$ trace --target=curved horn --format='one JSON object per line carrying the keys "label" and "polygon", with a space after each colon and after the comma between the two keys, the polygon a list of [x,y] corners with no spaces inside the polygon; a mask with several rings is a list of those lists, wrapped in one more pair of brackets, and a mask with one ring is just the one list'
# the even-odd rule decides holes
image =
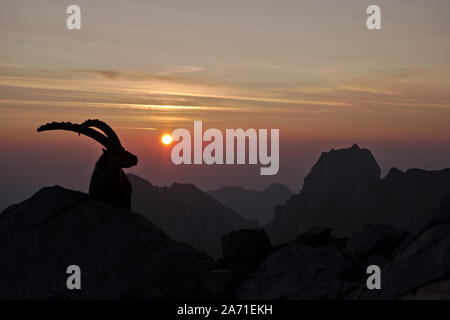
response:
{"label": "curved horn", "polygon": [[103,131],[107,137],[111,139],[113,143],[115,143],[121,145],[120,141],[117,135],[111,127],[104,122],[100,120],[96,119],[90,119],[85,121],[82,125],[88,127],[94,127],[99,129]]}
{"label": "curved horn", "polygon": [[111,141],[106,136],[99,132],[93,129],[79,124],[75,124],[68,122],[51,122],[53,123],[48,123],[39,127],[37,130],[39,132],[50,130],[61,130],[72,131],[77,133],[82,134],[91,138],[98,142],[107,148],[111,147]]}

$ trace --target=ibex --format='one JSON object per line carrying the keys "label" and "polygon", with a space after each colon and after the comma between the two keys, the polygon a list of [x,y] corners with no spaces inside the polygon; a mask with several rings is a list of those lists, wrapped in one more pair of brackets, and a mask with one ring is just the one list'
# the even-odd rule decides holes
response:
{"label": "ibex", "polygon": [[[131,210],[131,200],[132,186],[122,169],[131,167],[136,165],[138,161],[137,157],[124,149],[116,133],[105,123],[99,120],[88,120],[81,124],[75,124],[68,122],[52,122],[41,126],[36,130],[39,132],[50,130],[65,130],[74,132],[85,135],[95,140],[104,146],[103,153],[98,160],[91,178],[89,190],[89,195],[94,199],[103,201],[117,207]],[[92,128],[101,129],[101,132]]]}

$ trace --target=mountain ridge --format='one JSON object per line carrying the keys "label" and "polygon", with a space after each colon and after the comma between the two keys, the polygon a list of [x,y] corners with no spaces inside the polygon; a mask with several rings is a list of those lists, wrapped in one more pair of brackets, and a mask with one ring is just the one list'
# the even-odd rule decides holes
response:
{"label": "mountain ridge", "polygon": [[150,220],[153,221],[175,239],[205,250],[212,256],[218,258],[221,252],[220,236],[228,232],[239,229],[252,227],[256,224],[246,220],[236,213],[192,184],[173,183],[170,187],[156,187],[147,180],[132,174],[127,174],[133,187],[132,202],[132,207]]}
{"label": "mountain ridge", "polygon": [[234,187],[228,186],[215,190],[208,191],[209,196],[210,195],[228,207],[236,211],[247,220],[257,220],[259,227],[268,223],[273,219],[273,212],[275,205],[282,204],[286,202],[293,194],[288,187],[278,183],[273,183],[261,191],[243,188],[238,186]]}

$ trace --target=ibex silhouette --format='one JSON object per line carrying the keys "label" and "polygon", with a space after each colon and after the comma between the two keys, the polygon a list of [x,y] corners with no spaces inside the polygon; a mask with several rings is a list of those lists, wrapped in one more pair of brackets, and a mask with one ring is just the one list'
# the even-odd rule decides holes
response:
{"label": "ibex silhouette", "polygon": [[[36,130],[39,132],[50,130],[64,130],[71,131],[88,136],[104,146],[103,153],[98,160],[91,178],[89,190],[89,195],[94,199],[103,201],[117,207],[131,210],[131,200],[132,186],[122,169],[131,167],[136,165],[138,161],[137,157],[124,149],[118,137],[111,127],[108,126],[104,121],[96,120],[88,120],[81,124],[75,124],[68,122],[52,122],[41,126]],[[100,129],[101,132],[92,128]]]}

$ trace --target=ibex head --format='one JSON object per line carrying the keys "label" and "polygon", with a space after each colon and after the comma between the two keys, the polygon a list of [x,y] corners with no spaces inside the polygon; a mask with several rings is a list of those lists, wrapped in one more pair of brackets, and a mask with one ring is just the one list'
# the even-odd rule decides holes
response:
{"label": "ibex head", "polygon": [[124,147],[120,146],[115,148],[109,149],[102,149],[104,154],[108,159],[112,159],[112,165],[117,168],[129,168],[134,166],[137,164],[138,160],[137,156],[136,156],[123,148]]}
{"label": "ibex head", "polygon": [[[136,165],[138,161],[138,157],[124,149],[118,137],[111,127],[104,122],[99,120],[88,120],[81,124],[75,124],[68,122],[56,122],[48,123],[39,127],[36,131],[40,132],[50,130],[62,130],[71,131],[88,136],[103,145],[104,158],[106,158],[111,162],[110,164],[117,168],[128,168]],[[94,128],[100,129],[101,131],[93,129]]]}

